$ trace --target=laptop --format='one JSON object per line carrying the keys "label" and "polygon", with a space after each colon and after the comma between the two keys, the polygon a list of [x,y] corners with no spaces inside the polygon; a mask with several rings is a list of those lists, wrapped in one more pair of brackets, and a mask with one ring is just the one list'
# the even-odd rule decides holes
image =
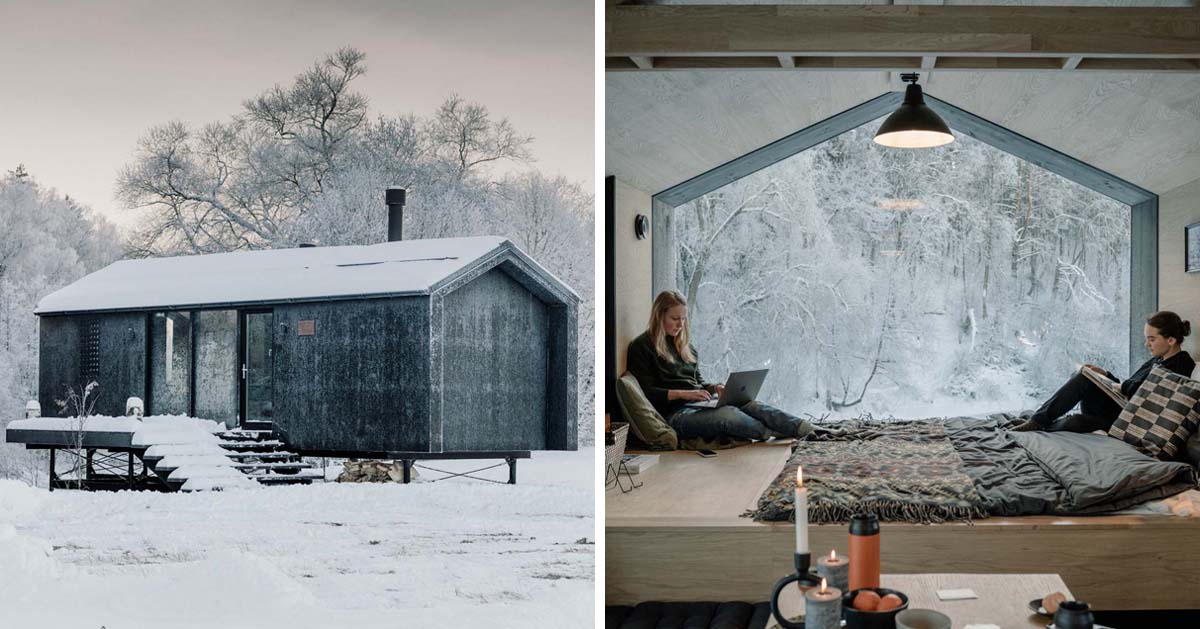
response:
{"label": "laptop", "polygon": [[734,372],[730,374],[721,395],[717,398],[702,402],[690,402],[684,406],[696,408],[718,408],[730,405],[739,406],[754,401],[765,379],[768,369]]}

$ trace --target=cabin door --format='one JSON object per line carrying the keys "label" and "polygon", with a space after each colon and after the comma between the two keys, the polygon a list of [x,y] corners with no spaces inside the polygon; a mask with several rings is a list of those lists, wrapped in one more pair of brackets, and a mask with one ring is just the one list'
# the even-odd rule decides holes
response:
{"label": "cabin door", "polygon": [[241,318],[241,348],[240,389],[241,414],[244,428],[270,428],[273,418],[273,313],[269,311],[243,311]]}

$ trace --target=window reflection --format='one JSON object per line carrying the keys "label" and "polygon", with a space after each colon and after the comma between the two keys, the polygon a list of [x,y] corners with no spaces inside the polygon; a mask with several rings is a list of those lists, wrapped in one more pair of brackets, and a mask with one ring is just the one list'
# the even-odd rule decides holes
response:
{"label": "window reflection", "polygon": [[237,337],[238,333],[237,314],[235,310],[198,311],[195,323],[196,344],[195,411],[197,417],[223,422],[231,428],[237,424],[238,405],[237,358]]}
{"label": "window reflection", "polygon": [[191,312],[160,312],[154,314],[152,321],[150,362],[151,384],[151,412],[155,414],[188,414],[190,409],[190,391],[192,378],[191,333]]}

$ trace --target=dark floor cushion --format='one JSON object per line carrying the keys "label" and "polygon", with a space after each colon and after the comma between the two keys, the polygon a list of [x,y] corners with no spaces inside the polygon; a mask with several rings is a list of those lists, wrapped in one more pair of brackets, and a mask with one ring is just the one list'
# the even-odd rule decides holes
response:
{"label": "dark floor cushion", "polygon": [[605,629],[760,629],[765,627],[770,615],[768,603],[751,604],[742,602],[714,603],[709,602],[677,603],[648,602],[639,604],[635,607],[622,606],[606,607]]}

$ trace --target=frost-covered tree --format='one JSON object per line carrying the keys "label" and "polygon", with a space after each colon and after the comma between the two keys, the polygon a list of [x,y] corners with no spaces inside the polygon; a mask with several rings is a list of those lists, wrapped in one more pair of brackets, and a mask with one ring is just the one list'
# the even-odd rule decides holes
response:
{"label": "frost-covered tree", "polygon": [[877,122],[844,134],[675,209],[679,263],[676,286],[691,299],[694,334],[705,370],[715,379],[734,369],[768,365],[773,369],[763,395],[796,412],[884,412],[924,407],[930,415],[978,401],[1018,405],[1056,385],[1078,362],[1098,362],[1123,373],[1127,358],[1129,207],[962,135],[951,146],[921,151],[889,150],[870,141]]}
{"label": "frost-covered tree", "polygon": [[[0,178],[0,295],[0,427],[22,415],[26,400],[37,399],[38,347],[37,322],[33,312],[38,300],[49,293],[120,258],[123,252],[116,228],[104,218],[53,190],[44,188],[23,167],[19,166]],[[32,479],[31,475],[38,469],[36,452],[0,443],[0,476]]]}
{"label": "frost-covered tree", "polygon": [[[295,246],[299,244],[344,245],[382,242],[388,234],[382,192],[391,185],[408,188],[403,230],[405,238],[434,238],[490,234],[508,237],[591,302],[593,234],[592,196],[573,183],[532,170],[502,176],[497,166],[523,167],[531,161],[532,139],[482,105],[452,94],[430,115],[371,116],[366,98],[354,90],[354,81],[366,72],[365,55],[348,47],[322,59],[285,86],[276,86],[245,102],[241,114],[196,128],[175,121],[151,128],[141,140],[135,154],[118,179],[118,191],[125,206],[144,211],[145,222],[131,242],[134,255],[174,255]],[[590,444],[593,420],[592,372],[594,313],[589,302],[579,317],[581,440]]]}

